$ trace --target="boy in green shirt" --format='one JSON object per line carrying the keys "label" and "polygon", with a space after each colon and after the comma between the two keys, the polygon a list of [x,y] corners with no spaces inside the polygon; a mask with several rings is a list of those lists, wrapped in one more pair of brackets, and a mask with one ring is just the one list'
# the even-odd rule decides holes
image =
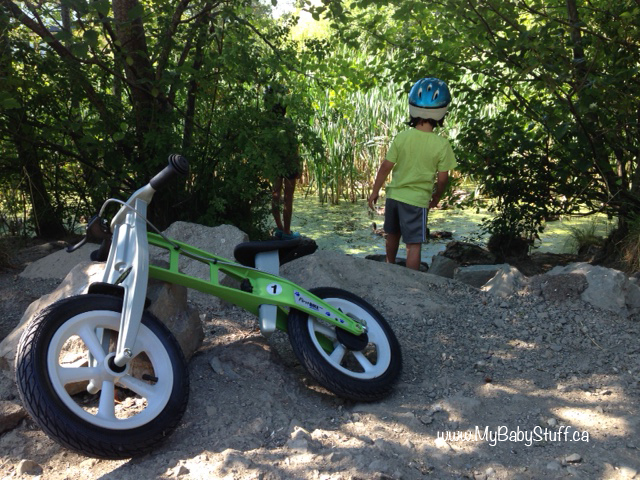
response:
{"label": "boy in green shirt", "polygon": [[395,263],[401,237],[406,245],[407,255],[406,267],[419,270],[421,258],[421,244],[426,241],[426,230],[428,209],[437,206],[448,182],[448,172],[457,166],[456,160],[448,140],[435,134],[433,130],[438,126],[442,126],[451,97],[447,85],[441,80],[434,78],[423,78],[414,85],[409,93],[410,129],[400,132],[394,139],[389,149],[385,160],[381,165],[376,176],[372,192],[368,200],[369,206],[372,210],[379,196],[379,191],[392,170],[392,180],[386,188],[385,219],[384,228],[386,235],[386,262]]}

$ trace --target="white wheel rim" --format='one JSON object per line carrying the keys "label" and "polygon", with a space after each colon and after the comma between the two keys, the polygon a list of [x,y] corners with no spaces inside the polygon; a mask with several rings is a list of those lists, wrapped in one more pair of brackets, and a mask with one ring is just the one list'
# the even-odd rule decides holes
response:
{"label": "white wheel rim", "polygon": [[[348,300],[340,298],[324,298],[323,300],[346,314],[350,314],[359,319],[366,321],[369,347],[374,346],[377,357],[374,363],[360,351],[350,351],[338,341],[334,326],[320,318],[309,315],[307,323],[308,330],[313,343],[318,351],[333,368],[353,378],[366,379],[371,379],[381,376],[389,367],[391,360],[391,348],[387,337],[379,322],[364,309]],[[341,364],[347,356],[351,356],[364,371],[360,372],[347,369]],[[317,332],[333,342],[334,350],[330,353],[326,352],[317,338]]]}
{"label": "white wheel rim", "polygon": [[[141,323],[133,352],[133,358],[143,353],[147,355],[158,381],[153,385],[130,375],[127,370],[121,375],[115,376],[105,365],[106,354],[99,340],[97,329],[119,331],[120,313],[111,311],[102,310],[83,313],[69,319],[59,328],[51,340],[47,354],[47,371],[53,387],[59,398],[74,414],[90,424],[109,429],[131,429],[147,424],[161,413],[169,400],[173,387],[173,372],[171,360],[163,344],[149,328]],[[66,341],[75,336],[80,337],[85,345],[85,357],[90,352],[95,360],[96,366],[66,366],[60,363],[61,353]],[[100,388],[97,411],[93,413],[84,408],[67,391],[64,385],[91,380]],[[115,385],[129,389],[146,400],[146,406],[140,411],[126,418],[119,418],[116,414],[119,407],[114,397]]]}

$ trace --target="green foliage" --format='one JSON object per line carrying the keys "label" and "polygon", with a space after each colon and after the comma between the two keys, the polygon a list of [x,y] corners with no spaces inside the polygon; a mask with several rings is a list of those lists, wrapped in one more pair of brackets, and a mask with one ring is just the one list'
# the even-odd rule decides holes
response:
{"label": "green foliage", "polygon": [[497,217],[484,225],[490,233],[535,238],[549,216],[573,212],[579,207],[630,220],[640,211],[640,130],[637,100],[640,96],[640,8],[633,0],[592,0],[588,7],[573,0],[533,0],[528,2],[444,0],[440,3],[378,0],[324,0],[309,10],[333,29],[328,36],[290,38],[295,17],[272,20],[265,5],[256,2],[188,3],[65,0],[60,4],[36,4],[24,15],[25,3],[6,0],[0,13],[0,166],[3,218],[39,235],[56,235],[93,213],[105,197],[124,197],[163,166],[168,153],[179,151],[192,161],[193,170],[186,185],[160,194],[152,215],[161,227],[176,219],[239,224],[259,236],[269,215],[268,180],[274,174],[269,152],[281,146],[279,129],[262,128],[264,88],[277,81],[289,90],[287,113],[296,128],[307,181],[314,186],[323,200],[336,202],[364,197],[390,140],[406,119],[405,94],[416,79],[431,75],[447,80],[454,98],[446,124],[446,135],[452,139],[463,176],[479,184],[482,195],[490,198]]}
{"label": "green foliage", "polygon": [[570,234],[565,247],[570,251],[579,254],[587,251],[593,247],[599,248],[604,245],[604,237],[599,232],[598,224],[594,220],[590,223],[581,227],[573,226],[569,228]]}
{"label": "green foliage", "polygon": [[[252,2],[206,4],[194,3],[171,4],[158,0],[147,2],[89,2],[63,1],[61,8],[42,4],[23,16],[19,9],[25,5],[8,1],[0,14],[0,139],[4,154],[0,162],[0,188],[9,194],[0,207],[7,222],[14,222],[18,211],[25,231],[45,236],[58,236],[95,212],[107,197],[125,197],[164,166],[169,153],[180,151],[192,162],[192,172],[185,187],[177,185],[157,195],[149,215],[161,229],[176,219],[217,223],[234,223],[259,236],[269,211],[266,152],[250,145],[250,134],[261,108],[261,94],[267,84],[277,77],[291,78],[294,85],[301,76],[294,45],[288,38],[291,22],[278,23],[269,17],[267,8]],[[291,108],[297,122],[309,123],[303,108]],[[309,127],[301,128],[301,136],[311,138]],[[69,24],[60,11],[69,8]],[[309,151],[319,150],[312,138]]]}
{"label": "green foliage", "polygon": [[615,216],[625,216],[640,210],[640,181],[636,178],[640,147],[637,100],[640,96],[640,27],[637,4],[630,0],[614,3],[597,0],[587,7],[574,1],[498,2],[449,0],[436,5],[426,2],[389,2],[385,0],[355,0],[341,10],[324,2],[326,12],[335,12],[337,22],[349,19],[351,27],[340,31],[341,36],[371,53],[392,52],[392,61],[379,71],[400,84],[425,76],[438,76],[450,84],[454,99],[449,122],[455,125],[453,133],[463,172],[482,184],[485,195],[495,199],[499,218],[487,225],[490,231],[529,236],[538,232],[548,214],[573,211],[580,205]]}
{"label": "green foliage", "polygon": [[627,232],[624,238],[622,239],[620,248],[622,253],[622,258],[627,272],[636,272],[640,271],[640,216],[635,216],[629,219]]}

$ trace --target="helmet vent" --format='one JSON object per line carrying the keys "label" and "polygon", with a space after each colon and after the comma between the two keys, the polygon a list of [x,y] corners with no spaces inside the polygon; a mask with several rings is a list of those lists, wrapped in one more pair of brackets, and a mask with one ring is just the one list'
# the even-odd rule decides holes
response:
{"label": "helmet vent", "polygon": [[439,94],[439,88],[438,91],[437,89],[433,95],[432,99],[435,100],[438,98]]}

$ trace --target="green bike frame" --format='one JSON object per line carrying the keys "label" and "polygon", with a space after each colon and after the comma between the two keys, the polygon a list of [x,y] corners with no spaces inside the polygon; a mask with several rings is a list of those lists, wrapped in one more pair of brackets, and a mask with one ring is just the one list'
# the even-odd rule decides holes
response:
{"label": "green bike frame", "polygon": [[[169,267],[149,265],[149,277],[180,285],[213,295],[242,308],[261,318],[261,330],[267,337],[271,332],[270,324],[283,331],[287,331],[286,322],[289,309],[294,308],[308,313],[355,335],[360,335],[365,332],[365,326],[358,320],[344,314],[308,291],[303,289],[292,282],[279,276],[254,268],[245,266],[211,254],[184,243],[173,240],[169,242],[158,234],[147,233],[149,245],[165,249],[169,255]],[[179,271],[182,256],[208,265],[209,278],[203,279],[187,275]],[[220,273],[226,274],[239,282],[240,288],[223,285],[219,282]],[[266,315],[260,306],[275,306],[275,318],[262,318]]]}

